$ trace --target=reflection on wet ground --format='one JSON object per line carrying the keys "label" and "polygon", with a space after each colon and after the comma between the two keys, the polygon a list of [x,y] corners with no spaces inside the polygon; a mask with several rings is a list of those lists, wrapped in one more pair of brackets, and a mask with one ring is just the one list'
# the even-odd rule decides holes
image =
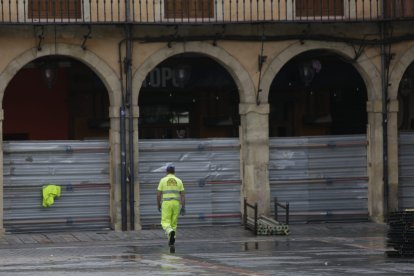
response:
{"label": "reflection on wet ground", "polygon": [[[363,273],[388,273],[392,271],[400,273],[414,273],[414,260],[393,260],[386,257],[384,248],[380,245],[385,243],[383,238],[368,238],[357,242],[351,238],[324,238],[320,240],[306,239],[291,239],[263,241],[228,242],[223,241],[217,242],[187,242],[176,246],[175,254],[168,254],[179,258],[180,262],[188,265],[203,261],[203,266],[222,267],[223,266],[241,269],[254,269],[255,274],[262,272],[266,274],[272,272],[284,273],[288,275],[297,275],[298,271],[329,275],[342,272],[358,274]],[[142,257],[146,254],[166,254],[166,246],[160,245],[151,247],[133,246],[128,247],[127,254],[137,254]]]}
{"label": "reflection on wet ground", "polygon": [[[0,248],[0,275],[27,276],[27,275],[58,276],[78,275],[85,276],[100,276],[117,275],[121,276],[142,275],[283,275],[404,275],[414,275],[414,259],[402,258],[388,258],[385,253],[386,249],[386,236],[377,231],[367,232],[360,226],[352,225],[351,232],[339,226],[334,227],[308,226],[301,235],[297,229],[294,235],[269,237],[229,235],[234,231],[229,229],[228,235],[217,238],[213,237],[198,236],[176,240],[175,252],[171,252],[166,240],[162,238],[156,239],[74,244],[55,244]],[[336,235],[326,235],[332,232]]]}

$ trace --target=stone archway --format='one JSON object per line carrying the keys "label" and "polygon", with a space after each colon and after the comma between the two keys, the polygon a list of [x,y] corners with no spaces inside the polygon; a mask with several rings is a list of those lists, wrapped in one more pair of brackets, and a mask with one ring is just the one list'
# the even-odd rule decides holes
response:
{"label": "stone archway", "polygon": [[[20,69],[22,69],[24,65],[29,63],[35,59],[51,55],[55,55],[66,56],[80,61],[89,67],[102,81],[108,92],[108,96],[110,105],[109,115],[110,119],[110,146],[111,150],[110,161],[110,182],[112,189],[111,200],[117,201],[118,194],[117,190],[119,185],[114,184],[117,180],[114,176],[118,175],[117,171],[120,163],[119,144],[118,139],[113,139],[119,132],[119,125],[118,121],[119,117],[118,110],[121,102],[120,91],[120,83],[117,75],[107,63],[91,52],[82,50],[79,46],[64,44],[47,44],[43,46],[42,51],[38,51],[35,49],[30,49],[18,56],[11,62],[6,67],[0,75],[0,99],[3,101],[5,91],[9,83]],[[0,231],[4,231],[3,224],[3,173],[0,176]],[[116,229],[118,215],[114,209],[109,211]],[[1,110],[0,127],[0,135],[3,136],[3,110]],[[3,151],[0,151],[0,162],[3,163]],[[3,171],[3,165],[0,168]],[[112,207],[117,204],[111,204]],[[0,144],[3,144],[2,139]]]}
{"label": "stone archway", "polygon": [[255,103],[255,91],[256,89],[249,75],[242,65],[225,50],[217,46],[212,46],[211,44],[202,42],[190,42],[188,43],[180,43],[174,44],[171,48],[165,47],[159,50],[146,59],[140,67],[136,71],[133,77],[133,96],[132,101],[134,104],[138,102],[138,96],[141,85],[148,73],[158,64],[168,58],[178,54],[187,53],[203,54],[215,60],[229,72],[239,89],[240,103]]}
{"label": "stone archway", "polygon": [[[367,103],[368,123],[367,137],[369,142],[368,153],[367,159],[369,163],[368,170],[369,183],[368,186],[368,207],[371,218],[375,221],[383,221],[384,217],[384,195],[383,168],[383,146],[382,115],[382,95],[381,76],[379,71],[372,60],[366,54],[362,54],[355,62],[354,66],[361,76],[366,86],[368,99]],[[265,71],[262,78],[260,100],[262,102],[268,102],[269,92],[271,84],[276,75],[287,62],[296,56],[304,52],[314,50],[326,50],[331,51],[352,60],[355,55],[353,48],[341,43],[307,41],[303,44],[296,42],[292,44],[273,59]]]}
{"label": "stone archway", "polygon": [[105,85],[108,91],[110,104],[112,106],[120,106],[121,98],[116,96],[117,91],[120,91],[120,84],[116,73],[101,59],[92,52],[83,50],[78,46],[66,44],[47,44],[43,46],[42,51],[38,51],[34,49],[27,50],[8,64],[4,71],[0,75],[0,100],[3,99],[5,89],[10,81],[23,66],[31,61],[44,56],[53,55],[60,55],[74,58],[84,63],[98,75]]}
{"label": "stone archway", "polygon": [[[137,116],[134,125],[137,125],[138,109],[138,98],[141,85],[148,73],[160,63],[168,58],[178,54],[189,53],[201,54],[213,59],[226,69],[232,77],[237,86],[240,99],[239,110],[241,126],[239,133],[241,144],[241,157],[242,193],[241,198],[246,197],[251,202],[258,202],[259,206],[259,213],[268,213],[270,206],[270,198],[268,184],[267,163],[268,165],[268,145],[267,124],[268,104],[256,105],[256,88],[252,80],[250,75],[240,62],[222,48],[205,42],[190,42],[188,43],[180,43],[174,44],[171,48],[165,47],[155,52],[140,65],[133,77],[133,93],[132,102],[134,105],[134,116]],[[138,134],[136,129],[134,132],[134,138],[138,140]],[[138,153],[136,152],[134,157],[138,160]]]}
{"label": "stone archway", "polygon": [[388,108],[388,122],[389,160],[388,164],[389,178],[389,211],[397,211],[399,208],[399,185],[400,187],[399,179],[400,175],[399,166],[399,141],[398,118],[398,113],[400,110],[398,96],[399,86],[404,74],[408,68],[414,61],[414,45],[403,54],[400,57],[394,64],[390,72],[388,92],[389,101]]}
{"label": "stone archway", "polygon": [[414,60],[414,46],[410,48],[402,55],[401,55],[398,61],[396,61],[391,71],[390,72],[389,83],[390,83],[388,96],[392,100],[398,99],[397,98],[398,94],[398,90],[400,82],[406,70]]}
{"label": "stone archway", "polygon": [[[270,86],[274,78],[284,65],[294,57],[302,53],[313,50],[328,50],[353,60],[355,54],[352,47],[344,47],[343,43],[314,42],[312,41],[304,44],[296,43],[291,45],[274,58],[270,63],[263,75],[261,85],[262,92],[260,95],[260,102],[267,102]],[[355,63],[355,67],[361,75],[364,80],[367,87],[368,95],[369,100],[381,100],[381,77],[379,72],[372,61],[364,54],[362,54]]]}

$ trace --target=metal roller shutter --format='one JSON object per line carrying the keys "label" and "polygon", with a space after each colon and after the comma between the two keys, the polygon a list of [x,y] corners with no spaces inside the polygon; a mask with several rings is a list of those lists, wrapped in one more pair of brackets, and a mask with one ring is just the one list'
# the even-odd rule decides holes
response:
{"label": "metal roller shutter", "polygon": [[186,194],[186,207],[187,213],[184,217],[180,217],[180,226],[222,224],[239,224],[241,220],[240,205],[241,192],[240,167],[240,145],[238,139],[227,139],[193,140],[183,139],[179,140],[140,140],[139,145],[139,171],[141,222],[144,228],[157,227],[160,223],[160,217],[156,204],[156,191],[160,178],[165,175],[165,164],[171,162],[176,165],[176,175],[183,180]]}
{"label": "metal roller shutter", "polygon": [[409,209],[414,208],[414,133],[400,133],[399,138],[399,196],[399,209]]}
{"label": "metal roller shutter", "polygon": [[270,151],[269,174],[272,200],[276,197],[280,203],[290,202],[290,220],[294,222],[368,220],[368,212],[367,140],[365,135],[349,135],[345,136],[307,137],[279,138],[270,138]]}
{"label": "metal roller shutter", "polygon": [[[44,142],[3,142],[4,161],[3,165],[4,187],[4,224],[6,231],[23,232],[92,229],[110,228],[109,205],[110,201],[109,196],[110,192],[109,175],[109,147],[107,141],[46,141]],[[61,186],[61,195],[50,208],[42,208],[42,185],[53,184]]]}

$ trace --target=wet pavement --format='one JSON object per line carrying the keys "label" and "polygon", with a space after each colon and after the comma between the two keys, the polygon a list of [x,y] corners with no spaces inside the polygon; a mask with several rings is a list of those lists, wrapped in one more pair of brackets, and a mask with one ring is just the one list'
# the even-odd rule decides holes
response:
{"label": "wet pavement", "polygon": [[287,236],[255,236],[249,231],[240,226],[195,227],[179,229],[175,253],[170,253],[167,241],[161,230],[147,230],[122,232],[112,231],[21,234],[6,234],[0,238],[0,275],[82,275],[86,276],[97,275],[272,275],[414,275],[414,258],[390,258],[384,253],[391,248],[386,248],[386,238],[387,226],[383,224],[365,223],[329,223],[325,224],[290,225],[291,234]]}

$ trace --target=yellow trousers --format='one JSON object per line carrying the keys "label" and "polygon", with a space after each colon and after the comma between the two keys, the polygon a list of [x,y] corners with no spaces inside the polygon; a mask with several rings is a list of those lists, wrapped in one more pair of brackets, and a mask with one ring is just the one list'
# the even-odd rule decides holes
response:
{"label": "yellow trousers", "polygon": [[162,207],[161,224],[167,236],[169,235],[171,231],[175,231],[176,232],[178,221],[179,212],[180,204],[178,200],[171,200],[167,201],[163,201],[162,203]]}

